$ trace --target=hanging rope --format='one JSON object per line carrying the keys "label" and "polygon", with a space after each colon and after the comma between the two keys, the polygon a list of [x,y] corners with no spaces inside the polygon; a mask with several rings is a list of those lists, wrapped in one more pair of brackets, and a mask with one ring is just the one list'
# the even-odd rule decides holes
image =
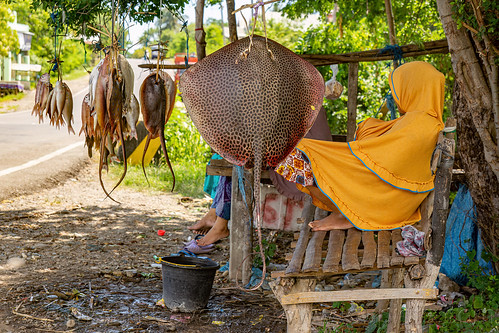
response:
{"label": "hanging rope", "polygon": [[393,55],[393,60],[391,64],[398,63],[398,64],[405,63],[405,59],[403,57],[403,52],[401,48],[398,44],[393,44],[395,45],[387,45],[382,49],[379,51],[378,55],[386,54],[391,55]]}
{"label": "hanging rope", "polygon": [[397,111],[395,102],[390,90],[385,96],[384,95],[383,102],[378,109],[375,114],[374,116],[376,119],[383,108],[384,107],[390,111],[390,119],[393,120],[397,118],[397,116],[396,111]]}

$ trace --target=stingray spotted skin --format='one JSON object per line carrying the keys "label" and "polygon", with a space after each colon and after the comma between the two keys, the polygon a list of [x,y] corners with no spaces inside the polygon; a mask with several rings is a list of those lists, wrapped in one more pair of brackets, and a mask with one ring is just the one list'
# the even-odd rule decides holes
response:
{"label": "stingray spotted skin", "polygon": [[251,49],[246,57],[240,55],[249,45],[249,37],[245,38],[228,45],[205,58],[184,72],[180,79],[179,86],[185,106],[198,130],[209,145],[231,163],[249,168],[260,162],[260,166],[268,165],[274,167],[287,156],[312,125],[323,102],[324,90],[324,81],[320,73],[312,65],[281,45],[269,39],[268,46],[275,58],[268,52],[265,38],[254,35]]}

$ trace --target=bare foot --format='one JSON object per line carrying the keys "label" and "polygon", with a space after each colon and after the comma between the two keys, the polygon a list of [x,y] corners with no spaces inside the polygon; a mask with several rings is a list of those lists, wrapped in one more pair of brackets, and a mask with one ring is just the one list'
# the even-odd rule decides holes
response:
{"label": "bare foot", "polygon": [[354,227],[353,224],[348,221],[341,213],[336,213],[334,212],[325,218],[320,220],[310,222],[309,225],[313,231],[325,231],[337,229],[346,229]]}
{"label": "bare foot", "polygon": [[204,246],[212,244],[219,240],[229,236],[228,221],[218,216],[214,225],[210,230],[204,237],[197,241],[199,246]]}
{"label": "bare foot", "polygon": [[193,225],[188,227],[188,229],[198,234],[206,234],[214,225],[217,218],[215,208],[210,208],[210,209],[197,223]]}

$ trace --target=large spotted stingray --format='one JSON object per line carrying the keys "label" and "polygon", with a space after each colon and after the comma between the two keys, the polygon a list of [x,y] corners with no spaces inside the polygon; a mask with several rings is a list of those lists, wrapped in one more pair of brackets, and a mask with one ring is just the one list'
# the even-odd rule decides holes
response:
{"label": "large spotted stingray", "polygon": [[[248,168],[254,167],[254,184],[255,212],[259,212],[259,186],[262,167],[270,166],[274,167],[287,156],[312,125],[323,102],[324,90],[324,80],[315,67],[275,41],[256,35],[232,43],[205,58],[184,72],[180,79],[179,86],[185,106],[198,130],[207,143],[218,153],[231,163]],[[259,214],[254,215],[259,223]]]}

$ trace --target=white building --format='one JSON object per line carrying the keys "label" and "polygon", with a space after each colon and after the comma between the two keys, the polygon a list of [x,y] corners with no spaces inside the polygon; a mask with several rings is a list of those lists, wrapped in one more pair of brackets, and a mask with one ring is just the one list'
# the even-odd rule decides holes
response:
{"label": "white building", "polygon": [[31,49],[31,41],[34,34],[29,31],[29,26],[25,24],[21,24],[17,22],[17,14],[14,10],[13,14],[14,18],[14,22],[8,22],[9,26],[13,31],[17,32],[20,48],[19,53],[16,54],[12,51],[9,52],[9,56],[1,59],[0,68],[0,89],[4,89],[21,90],[21,84],[24,89],[29,89],[30,85],[31,74],[34,72],[39,72],[41,69],[41,65],[36,65],[30,64],[29,50]]}

